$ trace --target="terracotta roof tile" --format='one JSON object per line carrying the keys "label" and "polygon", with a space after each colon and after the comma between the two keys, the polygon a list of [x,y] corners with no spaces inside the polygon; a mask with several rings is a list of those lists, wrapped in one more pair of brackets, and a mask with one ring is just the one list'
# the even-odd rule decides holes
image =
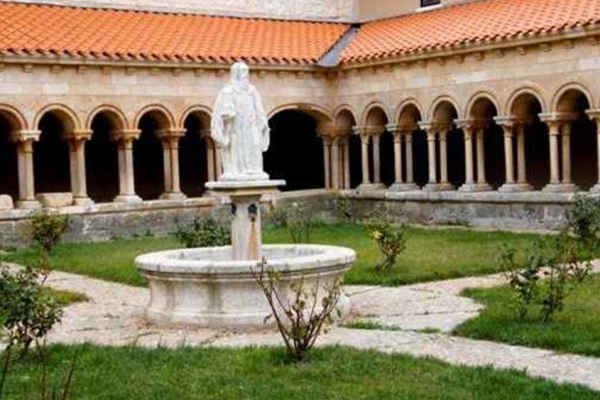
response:
{"label": "terracotta roof tile", "polygon": [[183,14],[169,14],[32,5],[0,2],[0,54],[49,54],[114,59],[130,59],[172,61],[225,62],[244,59],[251,63],[300,65],[316,63],[349,28],[345,24],[234,18]]}
{"label": "terracotta roof tile", "polygon": [[522,35],[527,36],[550,32],[557,32],[565,29],[588,25],[600,22],[600,0],[488,0],[470,3],[368,23],[363,26],[359,33],[342,54],[342,63],[368,61],[420,51],[434,50],[457,45],[475,43],[498,39],[510,39]]}

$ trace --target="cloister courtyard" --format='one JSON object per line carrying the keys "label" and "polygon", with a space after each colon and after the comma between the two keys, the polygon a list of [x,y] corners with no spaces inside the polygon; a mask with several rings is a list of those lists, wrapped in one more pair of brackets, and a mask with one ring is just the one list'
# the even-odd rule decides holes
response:
{"label": "cloister courtyard", "polygon": [[[0,0],[0,400],[342,399],[523,400],[600,399],[600,19],[598,0],[227,0],[173,0],[167,4],[146,0]],[[261,145],[247,139],[239,148],[261,146],[266,180],[223,179],[235,141],[255,127],[261,123]],[[217,105],[223,93],[244,93],[251,86],[252,115],[237,133],[230,126],[243,107],[223,113]],[[247,81],[237,85],[234,65],[249,69]],[[232,270],[251,263],[244,282]]]}

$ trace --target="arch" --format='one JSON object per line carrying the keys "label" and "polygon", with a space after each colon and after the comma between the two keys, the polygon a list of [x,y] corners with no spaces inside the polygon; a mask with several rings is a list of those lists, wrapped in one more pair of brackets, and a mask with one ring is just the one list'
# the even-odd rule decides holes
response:
{"label": "arch", "polygon": [[65,105],[61,104],[50,104],[41,109],[36,115],[34,119],[33,128],[38,130],[40,129],[39,125],[42,118],[49,113],[54,113],[60,120],[63,124],[66,131],[70,131],[79,130],[82,128],[80,119],[77,115],[72,109]]}
{"label": "arch", "polygon": [[[454,119],[460,118],[459,112],[460,108],[459,109],[458,102],[452,97],[447,95],[443,95],[436,98],[432,104],[428,112],[428,121],[432,122],[436,119],[436,114],[442,110],[442,107],[446,107],[450,106],[453,110],[455,114]],[[453,122],[453,119],[449,121],[449,122]]]}
{"label": "arch", "polygon": [[400,124],[403,119],[403,115],[406,115],[406,112],[411,111],[416,111],[418,114],[418,120],[422,120],[424,116],[423,109],[420,103],[414,98],[409,98],[402,101],[397,108],[396,113],[395,119],[393,120]]}
{"label": "arch", "polygon": [[269,120],[278,114],[284,111],[297,111],[302,112],[309,115],[315,119],[319,122],[332,122],[334,118],[331,110],[321,106],[309,103],[294,103],[290,104],[287,104],[276,107],[266,114]]}
{"label": "arch", "polygon": [[334,122],[336,126],[347,129],[349,132],[356,124],[356,115],[351,108],[343,107],[336,110]]}
{"label": "arch", "polygon": [[95,108],[89,115],[86,121],[86,129],[92,130],[92,125],[95,118],[100,114],[106,114],[106,115],[114,126],[116,130],[117,129],[125,130],[130,128],[127,118],[124,113],[120,109],[115,106],[109,105],[102,105]]}
{"label": "arch", "polygon": [[139,111],[134,119],[134,123],[133,126],[135,129],[139,129],[140,121],[144,116],[152,113],[157,116],[157,120],[159,124],[161,129],[171,129],[176,127],[176,123],[172,113],[164,106],[156,104],[152,104],[144,107]]}
{"label": "arch", "polygon": [[557,90],[553,97],[551,102],[552,106],[551,110],[558,113],[561,100],[571,91],[578,92],[584,95],[591,109],[595,108],[594,102],[594,98],[592,95],[590,90],[582,84],[575,82],[571,82],[563,85]]}
{"label": "arch", "polygon": [[372,123],[369,119],[370,115],[373,115],[374,110],[380,110],[387,121],[391,121],[390,114],[387,106],[383,102],[379,101],[374,101],[369,104],[365,109],[362,116],[361,121],[361,125],[364,126],[373,125],[377,125],[376,123]]}
{"label": "arch", "polygon": [[5,104],[0,104],[0,115],[6,118],[10,125],[11,130],[27,130],[28,128],[27,122],[22,113],[15,108],[9,105]]}
{"label": "arch", "polygon": [[475,93],[470,97],[466,107],[464,111],[464,115],[468,118],[472,116],[475,110],[476,104],[482,100],[486,100],[494,106],[498,114],[501,112],[501,108],[496,96],[490,92],[483,90]]}
{"label": "arch", "polygon": [[526,96],[528,95],[536,99],[539,104],[541,108],[541,112],[545,113],[547,109],[547,105],[542,94],[541,89],[531,85],[527,85],[529,86],[524,86],[512,92],[505,106],[504,113],[505,116],[513,115],[515,105],[522,96]]}
{"label": "arch", "polygon": [[204,115],[208,116],[208,124],[210,124],[210,118],[212,118],[212,109],[206,106],[202,105],[195,105],[186,109],[183,113],[179,121],[179,127],[184,128],[186,121],[190,115],[198,113]]}

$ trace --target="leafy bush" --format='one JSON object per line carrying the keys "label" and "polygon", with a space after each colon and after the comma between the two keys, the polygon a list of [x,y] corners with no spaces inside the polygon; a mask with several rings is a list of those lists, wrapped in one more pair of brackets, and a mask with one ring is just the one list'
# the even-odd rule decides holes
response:
{"label": "leafy bush", "polygon": [[69,216],[50,212],[41,212],[34,215],[29,222],[28,231],[28,236],[38,244],[43,251],[50,253],[67,230],[69,226]]}
{"label": "leafy bush", "polygon": [[[289,289],[292,294],[291,300],[279,291],[281,281],[278,273],[267,268],[267,263],[264,259],[258,266],[258,272],[253,271],[254,278],[263,291],[273,314],[264,319],[266,324],[273,318],[284,342],[289,359],[299,363],[304,362],[308,353],[314,346],[317,339],[323,332],[326,326],[333,322],[333,314],[338,310],[337,305],[341,296],[341,286],[339,282],[328,288],[321,288],[318,279],[315,287],[310,292],[306,289],[304,281],[290,285]],[[321,297],[320,291],[325,290],[325,295]]]}
{"label": "leafy bush", "polygon": [[580,196],[576,200],[571,210],[568,214],[568,223],[567,230],[569,234],[573,235],[586,251],[592,252],[597,250],[600,236],[600,199]]}
{"label": "leafy bush", "polygon": [[376,243],[384,259],[376,266],[377,272],[389,272],[396,264],[398,258],[406,247],[406,229],[404,225],[397,227],[393,225],[393,222],[385,210],[375,210],[365,222],[364,226],[369,235]]}
{"label": "leafy bush", "polygon": [[542,323],[548,323],[556,313],[563,311],[566,300],[575,287],[582,282],[590,274],[592,266],[590,261],[580,261],[580,245],[572,238],[563,234],[550,240],[540,241],[529,249],[524,266],[516,261],[517,255],[516,251],[510,248],[506,249],[501,257],[501,265],[506,272],[509,284],[515,292],[518,304],[517,310],[520,318],[525,318],[530,312],[532,308],[538,308]]}
{"label": "leafy bush", "polygon": [[224,246],[231,244],[230,230],[211,217],[206,218],[198,218],[194,220],[192,224],[186,227],[181,227],[173,234],[175,238],[187,248],[215,247]]}
{"label": "leafy bush", "polygon": [[311,239],[312,233],[316,225],[314,210],[303,203],[294,203],[286,210],[286,226],[293,243],[310,243]]}
{"label": "leafy bush", "polygon": [[285,207],[278,206],[272,205],[269,210],[269,211],[266,215],[266,219],[265,223],[273,227],[278,228],[283,228],[287,227],[287,213]]}

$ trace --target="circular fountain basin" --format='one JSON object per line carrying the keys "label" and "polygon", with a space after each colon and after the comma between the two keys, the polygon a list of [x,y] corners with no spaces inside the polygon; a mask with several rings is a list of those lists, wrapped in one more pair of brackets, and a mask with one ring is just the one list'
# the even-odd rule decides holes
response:
{"label": "circular fountain basin", "polygon": [[[256,282],[253,272],[258,272],[258,263],[254,261],[234,261],[232,247],[220,247],[159,252],[140,256],[135,259],[136,266],[149,283],[151,298],[146,310],[147,316],[151,321],[161,326],[184,325],[215,328],[265,328],[265,319],[271,312],[262,289]],[[263,255],[267,262],[267,269],[275,271],[279,274],[278,290],[282,297],[292,299],[291,284],[303,282],[307,293],[312,293],[318,285],[317,305],[321,305],[321,300],[327,293],[326,289],[340,281],[356,259],[356,254],[353,250],[340,247],[317,245],[269,245],[262,248]],[[349,299],[343,295],[338,306],[342,313],[350,311]]]}

